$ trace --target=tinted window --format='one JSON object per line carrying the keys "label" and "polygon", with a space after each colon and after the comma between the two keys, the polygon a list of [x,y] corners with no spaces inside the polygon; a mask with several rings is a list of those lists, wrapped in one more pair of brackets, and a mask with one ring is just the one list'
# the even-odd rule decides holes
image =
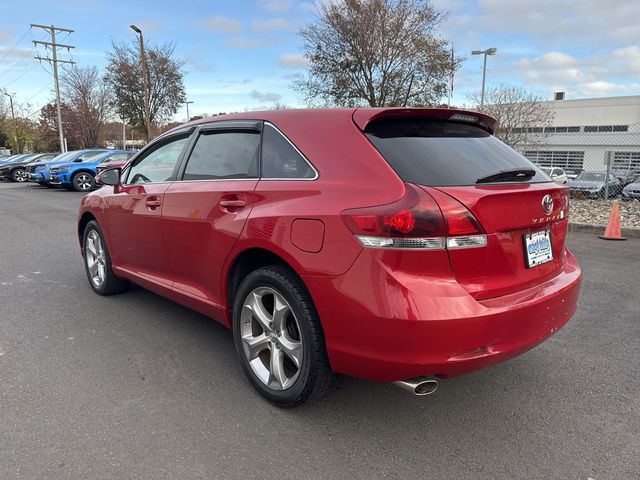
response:
{"label": "tinted window", "polygon": [[263,137],[261,164],[262,171],[260,175],[264,178],[315,178],[315,172],[300,154],[284,136],[274,128],[268,124],[264,126]]}
{"label": "tinted window", "polygon": [[527,159],[479,127],[462,123],[431,120],[385,119],[372,122],[366,129],[366,135],[403,180],[414,183],[431,186],[473,185],[478,179],[509,169],[522,168],[535,170],[537,174],[530,178],[518,179],[517,183],[530,182],[534,183],[549,181],[548,177],[541,172]]}
{"label": "tinted window", "polygon": [[106,154],[105,153],[104,151],[98,151],[96,152],[88,152],[81,155],[77,158],[74,160],[77,162],[85,162],[95,160],[95,157],[102,155]]}
{"label": "tinted window", "polygon": [[120,154],[114,154],[103,160],[103,163],[114,162],[124,161],[128,160],[131,156],[130,154],[122,153]]}
{"label": "tinted window", "polygon": [[203,132],[199,137],[189,158],[183,178],[185,180],[228,179],[257,178],[258,152],[260,140],[259,132]]}
{"label": "tinted window", "polygon": [[131,184],[140,183],[159,182],[171,180],[174,169],[180,157],[182,151],[188,140],[188,135],[171,141],[154,150],[150,153],[142,157],[133,165],[128,173],[126,183]]}

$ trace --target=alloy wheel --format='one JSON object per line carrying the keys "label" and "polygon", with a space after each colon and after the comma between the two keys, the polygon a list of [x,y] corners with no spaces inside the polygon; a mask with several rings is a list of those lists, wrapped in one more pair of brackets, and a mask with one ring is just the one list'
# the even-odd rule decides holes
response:
{"label": "alloy wheel", "polygon": [[78,175],[76,182],[76,184],[79,190],[84,191],[91,189],[92,185],[92,178],[89,174],[85,174],[83,173]]}
{"label": "alloy wheel", "polygon": [[278,292],[270,287],[259,287],[250,292],[243,302],[241,313],[241,335],[243,351],[256,377],[265,385],[274,390],[285,390],[293,385],[299,376],[302,365],[304,355],[301,331],[298,320],[287,300]]}
{"label": "alloy wheel", "polygon": [[105,282],[106,276],[106,257],[100,236],[96,230],[92,230],[87,234],[85,246],[85,258],[91,282],[93,283],[95,287],[100,287]]}
{"label": "alloy wheel", "polygon": [[26,173],[24,170],[20,169],[17,169],[14,174],[14,178],[16,182],[25,182],[26,180]]}

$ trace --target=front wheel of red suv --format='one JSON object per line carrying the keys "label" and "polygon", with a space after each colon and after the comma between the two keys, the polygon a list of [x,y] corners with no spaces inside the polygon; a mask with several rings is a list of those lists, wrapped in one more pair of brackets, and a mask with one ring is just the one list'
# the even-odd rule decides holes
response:
{"label": "front wheel of red suv", "polygon": [[278,407],[293,407],[321,396],[331,384],[334,376],[330,368],[319,318],[309,294],[299,278],[286,267],[274,265],[255,270],[242,281],[235,297],[233,310],[234,336],[235,346],[243,368],[250,381],[259,393]]}
{"label": "front wheel of red suv", "polygon": [[85,228],[82,241],[85,267],[86,272],[90,285],[95,292],[101,295],[109,295],[125,291],[129,286],[129,282],[120,278],[116,277],[112,270],[111,258],[103,235],[101,229],[96,221],[90,221]]}

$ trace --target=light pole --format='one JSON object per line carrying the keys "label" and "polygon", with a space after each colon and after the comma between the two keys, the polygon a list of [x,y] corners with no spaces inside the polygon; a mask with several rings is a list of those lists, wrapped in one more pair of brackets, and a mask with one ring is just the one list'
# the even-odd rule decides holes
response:
{"label": "light pole", "polygon": [[193,104],[195,102],[191,101],[186,101],[185,104],[186,104],[187,118],[187,122],[191,121],[190,120],[189,109],[189,104]]}
{"label": "light pole", "polygon": [[12,96],[7,92],[5,90],[3,93],[10,98],[10,107],[14,129],[14,139],[15,143],[16,151],[19,150],[18,145],[17,125],[16,123],[14,109]]}
{"label": "light pole", "polygon": [[126,127],[124,115],[122,117],[122,150],[126,150]]}
{"label": "light pole", "polygon": [[145,126],[146,140],[149,141],[151,137],[150,112],[149,101],[149,85],[148,72],[144,47],[144,40],[142,31],[135,25],[133,24],[129,26],[139,35],[140,49],[140,54],[143,73],[144,106]]}
{"label": "light pole", "polygon": [[475,50],[470,53],[473,55],[484,55],[483,72],[482,85],[480,110],[483,110],[484,103],[485,85],[486,73],[487,55],[495,55],[497,50],[494,46],[485,50]]}

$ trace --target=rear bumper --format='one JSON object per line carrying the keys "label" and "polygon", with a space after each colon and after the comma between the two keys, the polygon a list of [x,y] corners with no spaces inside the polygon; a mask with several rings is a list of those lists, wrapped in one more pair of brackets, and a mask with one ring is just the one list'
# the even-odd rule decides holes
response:
{"label": "rear bumper", "polygon": [[581,271],[574,256],[567,250],[567,262],[562,272],[551,280],[519,292],[487,300],[477,301],[453,280],[422,279],[405,275],[361,256],[347,273],[340,277],[304,277],[305,281],[316,303],[324,328],[329,358],[333,369],[337,372],[373,381],[391,381],[426,375],[444,378],[459,375],[501,362],[533,348],[564,326],[576,311],[581,277]]}

